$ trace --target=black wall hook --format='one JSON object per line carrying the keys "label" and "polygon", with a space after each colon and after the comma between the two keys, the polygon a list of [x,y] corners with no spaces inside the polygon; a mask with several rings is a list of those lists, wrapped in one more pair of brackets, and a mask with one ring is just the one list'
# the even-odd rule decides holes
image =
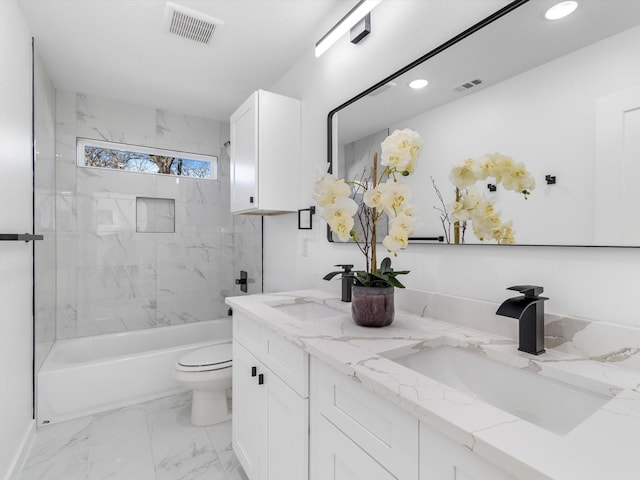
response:
{"label": "black wall hook", "polygon": [[545,178],[546,183],[549,185],[556,184],[556,176],[548,175],[546,175]]}

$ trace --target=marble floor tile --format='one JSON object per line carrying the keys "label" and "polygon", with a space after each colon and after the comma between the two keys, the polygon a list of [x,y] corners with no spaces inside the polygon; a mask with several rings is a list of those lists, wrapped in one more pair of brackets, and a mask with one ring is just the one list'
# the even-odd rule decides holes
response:
{"label": "marble floor tile", "polygon": [[148,430],[146,409],[142,406],[124,408],[96,416],[93,422],[90,441],[91,446],[124,440],[129,437],[138,435],[141,433],[147,434]]}
{"label": "marble floor tile", "polygon": [[167,397],[101,414],[38,428],[32,447],[22,470],[14,480],[238,480],[248,480],[231,449],[231,421],[209,427],[195,427],[189,421],[191,397],[190,392]]}
{"label": "marble floor tile", "polygon": [[87,475],[87,480],[100,480],[116,478],[127,478],[139,480],[156,480],[154,461],[151,451],[149,436],[146,431],[138,434],[126,437],[120,440],[99,443],[91,446],[89,453],[89,461]]}
{"label": "marble floor tile", "polygon": [[89,449],[89,439],[91,431],[91,418],[83,418],[49,426],[39,429],[18,480],[44,480],[48,479],[85,480],[87,469]]}
{"label": "marble floor tile", "polygon": [[177,407],[171,408],[148,414],[149,427],[152,450],[156,463],[157,480],[197,479],[204,478],[208,475],[214,480],[217,478],[206,472],[217,471],[221,474],[216,477],[221,480],[226,480],[226,475],[223,470],[221,463],[205,428],[192,426],[189,420],[190,412],[190,405],[184,405]]}
{"label": "marble floor tile", "polygon": [[205,428],[222,464],[222,467],[226,473],[229,480],[248,480],[239,462],[232,449],[232,435],[231,422],[226,422],[215,425]]}

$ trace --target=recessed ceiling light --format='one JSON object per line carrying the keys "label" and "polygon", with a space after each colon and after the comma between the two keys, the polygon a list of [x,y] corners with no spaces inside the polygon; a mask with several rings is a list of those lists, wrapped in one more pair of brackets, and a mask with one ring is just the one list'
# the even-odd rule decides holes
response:
{"label": "recessed ceiling light", "polygon": [[545,14],[545,18],[549,20],[555,20],[563,18],[569,15],[575,11],[578,5],[577,1],[564,1],[553,6],[547,10]]}
{"label": "recessed ceiling light", "polygon": [[429,82],[425,79],[417,79],[415,80],[414,80],[409,83],[409,87],[413,89],[421,89],[427,86]]}

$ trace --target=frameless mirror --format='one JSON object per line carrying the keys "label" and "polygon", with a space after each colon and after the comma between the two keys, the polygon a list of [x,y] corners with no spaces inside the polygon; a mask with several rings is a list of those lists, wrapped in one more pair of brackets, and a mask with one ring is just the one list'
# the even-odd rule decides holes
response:
{"label": "frameless mirror", "polygon": [[[640,172],[640,2],[623,0],[580,0],[574,13],[559,20],[546,20],[545,13],[557,0],[518,0],[330,112],[328,119],[331,170],[340,177],[353,177],[388,133],[396,129],[408,128],[418,131],[425,144],[414,174],[402,180],[412,186],[412,200],[421,222],[411,241],[454,242],[454,222],[442,221],[443,209],[452,217],[457,191],[450,177],[453,168],[472,158],[475,165],[497,153],[523,165],[536,182],[528,198],[504,187],[506,183],[491,175],[477,181],[472,188],[512,228],[515,245],[640,246],[640,212],[634,208],[637,201],[637,182]],[[463,235],[465,244],[497,243],[491,239],[480,241],[470,221]],[[414,79],[426,79],[429,85],[417,91],[408,86]]]}

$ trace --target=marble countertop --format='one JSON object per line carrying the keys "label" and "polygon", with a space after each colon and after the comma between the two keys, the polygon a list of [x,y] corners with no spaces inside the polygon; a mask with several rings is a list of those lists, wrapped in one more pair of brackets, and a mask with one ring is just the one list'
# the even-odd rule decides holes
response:
{"label": "marble countertop", "polygon": [[[397,310],[393,325],[378,329],[360,327],[354,324],[350,315],[350,304],[341,302],[335,294],[319,290],[309,290],[226,298],[228,304],[255,319],[342,373],[357,378],[365,387],[413,415],[432,428],[519,479],[576,479],[635,478],[640,475],[639,437],[640,433],[640,372],[549,349],[544,355],[534,356],[518,351],[516,343],[509,338]],[[443,384],[391,360],[416,351],[444,345],[466,349],[506,364],[590,390],[606,385],[611,399],[568,433],[556,434]],[[307,319],[285,313],[287,309],[275,306],[315,302],[330,307],[336,312],[324,310],[320,318]]]}

